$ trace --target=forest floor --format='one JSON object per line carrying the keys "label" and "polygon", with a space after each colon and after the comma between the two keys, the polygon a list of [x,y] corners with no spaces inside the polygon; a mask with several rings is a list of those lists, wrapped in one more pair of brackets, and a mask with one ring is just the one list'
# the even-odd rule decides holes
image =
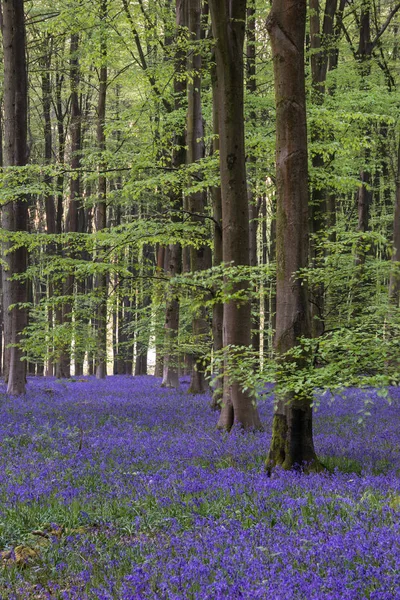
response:
{"label": "forest floor", "polygon": [[[264,470],[273,413],[271,393],[260,399],[259,408],[266,432],[249,434],[233,431],[229,436],[216,430],[216,414],[209,409],[210,396],[188,396],[185,381],[180,392],[160,388],[160,380],[150,377],[133,378],[120,376],[101,381],[86,377],[68,381],[39,378],[30,379],[25,398],[10,399],[3,393],[0,397],[0,599],[95,599],[106,600],[175,599],[362,600],[394,600],[400,598],[400,388],[391,388],[387,399],[373,391],[347,390],[342,397],[322,396],[315,417],[315,448],[332,473],[306,475],[277,471],[269,479]],[[358,422],[366,407],[368,413]]]}

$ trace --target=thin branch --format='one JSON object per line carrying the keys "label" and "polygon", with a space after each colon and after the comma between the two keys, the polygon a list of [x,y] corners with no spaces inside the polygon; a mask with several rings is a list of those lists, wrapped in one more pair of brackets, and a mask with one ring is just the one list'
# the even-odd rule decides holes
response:
{"label": "thin branch", "polygon": [[377,34],[371,45],[372,50],[376,45],[380,38],[386,30],[394,16],[399,11],[400,7],[400,3],[398,3],[392,10],[389,14],[385,22]]}
{"label": "thin branch", "polygon": [[140,63],[143,70],[147,75],[152,88],[156,94],[161,100],[165,108],[169,112],[171,112],[172,108],[171,104],[163,97],[157,85],[156,81],[154,77],[149,71],[146,59],[143,50],[140,39],[131,14],[129,10],[128,1],[126,0],[122,0],[122,1],[127,18],[129,22],[138,52],[139,53]]}

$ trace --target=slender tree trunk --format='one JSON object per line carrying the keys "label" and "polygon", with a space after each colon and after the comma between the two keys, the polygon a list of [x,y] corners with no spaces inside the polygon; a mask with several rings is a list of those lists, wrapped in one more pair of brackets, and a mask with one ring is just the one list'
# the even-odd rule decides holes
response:
{"label": "slender tree trunk", "polygon": [[[295,274],[307,265],[308,251],[308,170],[305,89],[304,50],[306,13],[306,0],[273,0],[272,8],[267,21],[267,27],[271,41],[274,65],[276,112],[276,171],[277,193],[277,314],[275,348],[283,363],[278,372],[284,371],[284,353],[297,345],[301,336],[310,337],[311,331],[307,289]],[[272,439],[266,466],[270,470],[277,464],[287,469],[302,468],[306,462],[308,468],[318,468],[319,464],[314,449],[312,431],[312,399],[305,389],[295,396],[282,392],[279,388],[284,382],[277,376],[277,394],[278,400],[273,420]]]}
{"label": "slender tree trunk", "polygon": [[[81,149],[81,112],[78,87],[79,85],[79,62],[78,58],[79,40],[79,36],[76,32],[71,35],[70,48],[70,61],[71,109],[70,129],[71,149],[71,169],[74,173],[70,181],[70,194],[69,207],[66,222],[66,231],[69,233],[77,232],[79,228],[80,180],[78,171],[80,167],[81,159],[80,155]],[[71,341],[74,287],[75,283],[73,274],[67,274],[63,288],[63,295],[71,298],[62,305],[62,322],[66,329],[66,339],[61,350],[59,361],[57,368],[57,376],[69,378],[71,374]]]}
{"label": "slender tree trunk", "polygon": [[[328,70],[328,60],[334,38],[334,18],[337,7],[337,0],[326,0],[322,28],[320,21],[320,9],[318,0],[310,0],[310,34],[312,89],[312,102],[317,105],[322,105],[324,101],[326,78]],[[314,267],[319,268],[324,259],[324,250],[322,249],[320,237],[326,226],[327,202],[327,190],[322,186],[315,186],[310,193],[310,230],[313,235],[310,242],[310,248],[311,260]],[[321,282],[312,286],[310,292],[311,302],[311,325],[313,337],[318,337],[324,332],[324,313],[325,291],[324,284]],[[312,165],[315,170],[321,172],[326,168],[326,160],[320,152],[312,153]],[[318,129],[316,124],[311,132],[312,142],[317,143],[326,132]]]}
{"label": "slender tree trunk", "polygon": [[[254,96],[257,88],[256,77],[256,24],[255,17],[256,13],[255,8],[254,1],[252,0],[247,9],[247,23],[246,74],[246,87],[249,94]],[[258,265],[257,244],[258,221],[261,204],[260,200],[256,195],[250,183],[248,189],[249,225],[249,264],[254,267]],[[252,316],[251,325],[252,329],[251,338],[251,345],[257,353],[260,349],[260,298],[254,289],[255,296],[252,300]],[[247,158],[249,170],[255,170],[256,166],[256,159],[254,155],[250,153]],[[250,126],[255,129],[257,125],[256,113],[253,109],[250,114]]]}
{"label": "slender tree trunk", "polygon": [[[178,366],[179,356],[177,346],[177,340],[179,325],[179,300],[176,290],[169,284],[167,292],[165,322],[164,345],[163,374],[162,387],[173,388],[179,388],[179,370]],[[175,277],[180,271],[181,267],[181,248],[180,244],[170,244],[168,248],[168,266],[166,270],[167,274],[171,278]]]}
{"label": "slender tree trunk", "polygon": [[[201,77],[202,61],[200,47],[196,47],[201,39],[201,0],[189,0],[189,30],[193,45],[188,67],[191,72],[190,83],[188,87],[187,145],[187,164],[195,163],[201,160],[205,156],[204,133],[201,100]],[[205,377],[203,360],[205,353],[201,348],[206,344],[210,332],[206,317],[206,311],[205,307],[199,307],[192,321],[193,341],[195,346],[201,350],[197,353],[194,352],[192,358],[191,381],[189,389],[189,393],[197,394],[206,392],[207,387]],[[192,272],[204,270],[211,267],[211,253],[207,244],[196,248],[190,247],[190,267]],[[201,223],[205,221],[201,216],[196,216],[205,214],[206,198],[206,191],[199,191],[190,195],[188,199],[188,205],[192,220]]]}
{"label": "slender tree trunk", "polygon": [[392,267],[390,276],[389,291],[389,297],[390,301],[394,306],[399,307],[400,295],[400,136],[399,138],[397,156],[396,190],[395,201],[395,205],[393,227],[393,244],[394,248],[392,258]]}
{"label": "slender tree trunk", "polygon": [[[163,348],[164,338],[162,328],[158,326],[158,319],[156,314],[155,346],[156,354],[154,377],[163,377],[163,355],[164,357]],[[159,245],[156,252],[156,279],[164,273],[165,257],[166,250],[164,245]],[[155,281],[154,290],[153,294],[154,294],[156,304],[159,297],[159,285],[157,281]]]}
{"label": "slender tree trunk", "polygon": [[147,375],[147,362],[150,333],[150,316],[149,312],[151,305],[151,297],[146,275],[150,275],[154,269],[154,253],[151,245],[145,244],[142,250],[142,256],[140,262],[140,273],[138,290],[137,313],[138,337],[136,345],[135,376]]}
{"label": "slender tree trunk", "polygon": [[[42,68],[42,99],[44,130],[44,159],[46,167],[52,163],[52,137],[51,106],[52,94],[50,70],[51,66],[52,42],[51,36],[47,36],[44,50],[44,54]],[[53,184],[53,179],[49,173],[46,173],[44,177],[44,183],[46,187],[45,198],[46,230],[48,234],[53,235],[56,233],[56,212],[54,194],[50,191]],[[46,373],[47,376],[53,376],[54,372],[53,353],[54,353],[53,336],[53,330],[54,308],[52,301],[54,294],[54,287],[52,279],[49,277],[47,293],[49,301],[48,316],[49,339],[48,358]],[[55,252],[55,244],[51,243],[49,248],[50,252]]]}
{"label": "slender tree trunk", "polygon": [[[57,123],[57,131],[58,137],[57,146],[57,160],[59,165],[63,165],[65,158],[65,135],[64,120],[65,116],[63,111],[62,96],[64,77],[58,70],[55,76],[55,108]],[[64,204],[64,176],[61,172],[56,179],[56,233],[61,235],[63,228]],[[65,364],[64,358],[65,354],[64,344],[59,344],[54,348],[55,354],[54,374],[58,377],[67,377],[69,374],[64,372]],[[54,314],[55,327],[62,328],[63,318],[63,303],[56,299]],[[59,295],[63,296],[63,284],[58,280],[54,285],[54,290],[55,296]],[[63,255],[63,249],[58,245],[57,252]]]}
{"label": "slender tree trunk", "polygon": [[[217,267],[221,264],[223,259],[222,246],[222,206],[221,185],[211,188],[213,219],[213,266]],[[214,355],[219,355],[223,347],[223,302],[214,300],[213,305],[212,324],[213,346]],[[213,111],[213,152],[219,152],[219,126],[218,103],[218,82],[215,65],[214,59],[211,72]],[[220,410],[223,397],[223,374],[220,369],[213,369],[213,393],[211,407],[215,410]],[[228,423],[233,424],[233,409]]]}
{"label": "slender tree trunk", "polygon": [[[368,86],[367,80],[371,71],[372,44],[371,37],[370,10],[370,4],[369,0],[362,0],[359,27],[359,42],[356,54],[357,57],[359,70],[362,80],[361,86],[364,88]],[[356,196],[358,215],[358,233],[364,233],[369,231],[370,209],[372,198],[372,194],[370,190],[371,176],[370,170],[367,164],[360,171],[360,175],[361,185],[358,190]],[[356,256],[355,261],[358,268],[356,274],[355,293],[354,295],[356,299],[358,295],[357,289],[363,277],[366,257],[364,238],[360,238],[356,250]],[[364,160],[366,164],[370,157],[370,153],[369,149],[365,149],[364,154]],[[367,126],[366,134],[369,134],[369,126]]]}
{"label": "slender tree trunk", "polygon": [[[4,88],[4,167],[25,166],[28,157],[27,136],[27,72],[25,52],[26,39],[23,0],[2,0],[3,18]],[[12,239],[4,244],[4,248],[7,252],[3,256],[6,267],[3,271],[3,294],[5,357],[4,374],[8,383],[7,392],[12,395],[19,395],[25,393],[26,363],[22,361],[23,351],[19,346],[20,336],[27,324],[27,309],[18,306],[27,302],[27,284],[23,279],[13,279],[13,276],[21,275],[26,271],[28,255],[26,247],[22,246],[10,251],[13,244]],[[26,198],[20,196],[15,200],[4,204],[2,210],[2,227],[10,233],[27,230],[28,215]]]}
{"label": "slender tree trunk", "polygon": [[[243,52],[246,14],[246,0],[210,0],[209,4],[212,20],[213,35],[215,40],[216,69],[218,82],[218,98],[222,211],[223,237],[223,262],[237,266],[249,264],[249,244],[248,207],[244,139],[244,118],[243,109],[244,75]],[[251,319],[249,300],[241,302],[231,301],[224,304],[223,344],[227,354],[236,347],[250,347]],[[258,412],[248,392],[230,373],[229,379],[224,386],[224,400],[223,404],[227,405],[228,393],[233,409],[234,421],[247,429],[257,429],[261,428]],[[227,430],[231,427],[231,411],[226,415],[222,410],[219,425]],[[236,284],[236,290],[242,289],[247,294],[248,284]],[[227,355],[226,365],[229,359]]]}
{"label": "slender tree trunk", "polygon": [[[0,375],[3,375],[4,357],[4,346],[3,342],[4,324],[3,299],[3,268],[4,267],[0,266]],[[3,106],[3,98],[1,98],[0,105],[0,167],[2,170],[4,165],[3,156],[3,119],[2,114]],[[1,5],[0,8],[1,11]]]}
{"label": "slender tree trunk", "polygon": [[[98,103],[97,114],[97,142],[100,155],[99,167],[100,171],[98,179],[98,200],[96,208],[96,230],[99,231],[106,228],[107,224],[107,208],[106,199],[107,183],[105,174],[101,171],[105,168],[104,158],[103,155],[106,149],[105,121],[106,115],[107,77],[107,42],[105,26],[105,21],[107,17],[108,4],[107,0],[100,0],[100,50],[101,60]],[[96,369],[96,378],[101,379],[105,378],[107,374],[107,273],[101,269],[96,278],[96,290],[99,296],[99,302],[97,312],[97,323],[96,340],[97,344]]]}
{"label": "slender tree trunk", "polygon": [[[179,318],[179,298],[176,290],[169,286],[167,293],[164,340],[165,344],[162,387],[179,388],[179,359],[178,340]],[[176,74],[174,81],[175,111],[182,109],[183,95],[186,89],[186,81],[183,75],[186,68],[186,57],[184,51],[179,46],[175,56]],[[186,154],[185,147],[185,131],[179,131],[179,125],[175,136],[172,160],[172,167],[177,169],[185,163]],[[168,267],[166,271],[169,277],[173,277],[181,272],[182,254],[181,244],[169,244]],[[182,35],[183,28],[187,26],[186,3],[182,0],[176,0],[176,29],[177,35]],[[180,189],[171,191],[171,205],[174,210],[182,210],[182,193]]]}

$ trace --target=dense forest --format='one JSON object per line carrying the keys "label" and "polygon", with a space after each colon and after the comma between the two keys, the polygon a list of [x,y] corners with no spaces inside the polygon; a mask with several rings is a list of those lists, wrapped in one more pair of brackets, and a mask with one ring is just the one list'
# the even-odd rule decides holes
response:
{"label": "dense forest", "polygon": [[25,394],[26,374],[58,377],[156,374],[166,388],[179,388],[181,375],[190,376],[189,394],[201,394],[211,385],[219,428],[229,431],[236,422],[248,430],[262,427],[255,400],[267,382],[275,382],[278,397],[268,464],[289,467],[306,462],[319,469],[312,438],[314,391],[354,386],[384,388],[399,380],[400,216],[399,42],[400,4],[390,0],[300,0],[273,0],[271,4],[255,0],[39,0],[2,0],[1,24],[4,71],[1,83],[2,327],[2,371],[11,396]]}

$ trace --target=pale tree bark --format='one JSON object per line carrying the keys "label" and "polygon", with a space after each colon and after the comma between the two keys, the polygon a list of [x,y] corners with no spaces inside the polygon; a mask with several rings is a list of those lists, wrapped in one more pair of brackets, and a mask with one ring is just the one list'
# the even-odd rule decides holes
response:
{"label": "pale tree bark", "polygon": [[[27,139],[27,72],[25,51],[26,45],[24,10],[24,0],[2,0],[3,22],[4,82],[4,168],[26,165],[28,156]],[[8,383],[7,392],[12,395],[25,394],[26,365],[22,349],[18,346],[21,334],[27,324],[27,309],[17,306],[27,301],[27,288],[26,281],[12,278],[26,272],[28,255],[27,248],[23,246],[11,251],[13,240],[5,243],[3,249],[3,259],[7,267],[3,271],[3,298],[5,355],[4,374]],[[2,227],[9,232],[27,231],[28,214],[26,197],[19,196],[2,206]]]}
{"label": "pale tree bark", "polygon": [[[106,149],[106,137],[105,130],[107,87],[107,34],[105,26],[108,8],[108,0],[100,0],[99,12],[100,22],[100,53],[101,63],[99,75],[99,88],[97,112],[97,144],[100,155],[99,164],[98,191],[98,201],[96,207],[96,230],[100,231],[106,228],[107,224],[107,205],[106,201],[107,187],[107,181],[104,172],[105,165],[103,156]],[[96,291],[99,297],[98,302],[96,325],[96,379],[104,379],[107,375],[107,274],[102,270],[96,275]]]}
{"label": "pale tree bark", "polygon": [[[248,207],[244,139],[244,69],[243,58],[246,10],[246,0],[210,0],[209,4],[211,13],[213,34],[215,41],[216,73],[218,84],[218,104],[219,124],[223,243],[223,262],[237,266],[249,264],[249,242]],[[257,409],[250,395],[234,377],[225,375],[223,405],[219,422],[220,427],[229,430],[234,422],[247,429],[260,429],[261,425]],[[241,302],[233,301],[226,302],[224,306],[223,343],[227,353],[234,347],[250,347],[251,322],[250,301],[246,300]],[[246,295],[248,285],[242,283],[235,286],[237,290],[242,289]],[[226,409],[228,402],[232,405],[232,409]]]}
{"label": "pale tree bark", "polygon": [[[284,354],[299,343],[301,336],[310,337],[311,331],[307,286],[303,284],[297,276],[298,270],[307,266],[308,252],[308,168],[305,93],[304,49],[306,14],[306,0],[273,0],[272,8],[267,21],[267,28],[271,39],[274,67],[276,116],[277,248],[277,306],[275,348],[281,363],[285,361]],[[270,470],[278,464],[286,469],[297,468],[318,468],[319,464],[314,449],[312,431],[312,399],[306,391],[300,391],[296,396],[281,392],[280,386],[286,384],[278,376],[276,384],[277,402],[273,420],[272,437],[266,466]],[[284,372],[284,363],[277,371]]]}
{"label": "pale tree bark", "polygon": [[[195,163],[201,160],[205,156],[204,133],[201,99],[201,74],[202,64],[201,49],[195,45],[201,41],[201,0],[189,0],[188,21],[192,45],[188,67],[191,74],[188,89],[187,138],[187,164]],[[193,362],[189,392],[195,394],[204,393],[207,389],[204,366],[202,360],[201,350],[199,354],[193,353]],[[197,313],[193,318],[192,325],[194,346],[205,344],[210,332],[206,317],[206,309],[202,307],[197,309]],[[211,267],[211,250],[206,244],[197,248],[190,247],[190,268],[192,272],[204,270]],[[192,221],[200,223],[204,221],[206,201],[206,190],[190,194],[188,201],[188,205]]]}

